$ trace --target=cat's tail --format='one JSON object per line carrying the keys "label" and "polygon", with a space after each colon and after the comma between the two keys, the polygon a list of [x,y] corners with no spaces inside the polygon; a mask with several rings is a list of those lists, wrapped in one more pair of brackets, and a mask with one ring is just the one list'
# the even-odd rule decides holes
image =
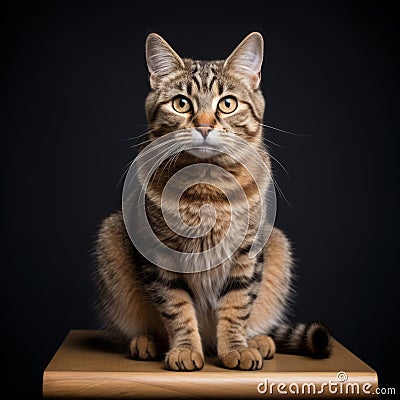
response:
{"label": "cat's tail", "polygon": [[332,349],[332,337],[327,327],[322,322],[314,322],[310,323],[299,323],[295,326],[283,325],[278,325],[269,332],[269,335],[274,339],[278,353],[294,354],[307,356],[315,358],[326,358],[330,356]]}

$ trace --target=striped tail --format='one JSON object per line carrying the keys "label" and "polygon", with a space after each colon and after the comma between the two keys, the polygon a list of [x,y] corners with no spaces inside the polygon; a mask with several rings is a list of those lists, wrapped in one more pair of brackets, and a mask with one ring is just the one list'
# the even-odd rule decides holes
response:
{"label": "striped tail", "polygon": [[272,330],[269,334],[274,340],[277,348],[277,352],[281,353],[301,355],[317,358],[326,358],[330,356],[332,347],[332,338],[327,327],[322,322],[314,322],[310,323],[300,323],[294,326],[284,325],[280,325],[272,329]]}

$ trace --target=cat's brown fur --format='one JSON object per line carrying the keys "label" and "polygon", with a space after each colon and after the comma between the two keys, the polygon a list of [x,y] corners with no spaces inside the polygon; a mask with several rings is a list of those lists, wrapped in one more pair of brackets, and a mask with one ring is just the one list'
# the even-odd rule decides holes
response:
{"label": "cat's brown fur", "polygon": [[[226,261],[212,269],[195,273],[179,273],[166,270],[150,264],[134,247],[127,233],[121,211],[116,212],[104,220],[98,236],[97,247],[98,268],[96,273],[99,296],[98,306],[106,326],[114,335],[127,341],[132,356],[138,359],[154,359],[166,347],[165,363],[168,369],[189,371],[201,369],[204,363],[204,349],[216,352],[224,368],[261,369],[264,359],[273,357],[277,345],[284,351],[321,357],[330,354],[329,335],[321,324],[301,324],[293,328],[282,325],[286,304],[290,290],[292,261],[289,242],[281,231],[274,228],[264,249],[255,259],[249,258],[249,251],[259,224],[260,190],[242,164],[223,154],[204,155],[186,151],[178,155],[166,169],[164,164],[157,170],[146,193],[148,218],[159,239],[170,247],[182,252],[202,252],[219,243],[227,231],[232,213],[234,228],[239,233],[242,228],[242,204],[230,204],[221,189],[205,183],[195,184],[181,195],[178,211],[186,225],[195,226],[199,223],[199,208],[205,204],[211,204],[218,213],[213,229],[202,237],[190,240],[176,234],[166,225],[161,212],[161,196],[163,188],[172,175],[183,167],[200,162],[220,166],[236,177],[246,194],[249,204],[249,223],[245,231],[246,235],[239,249]],[[153,34],[149,35],[146,46],[151,89],[146,101],[146,112],[150,127],[149,139],[154,140],[170,132],[181,132],[177,140],[190,140],[197,129],[207,141],[207,132],[215,131],[218,141],[227,145],[232,134],[246,140],[270,168],[268,153],[262,143],[262,121],[265,103],[259,87],[264,43],[260,34],[252,33],[240,44],[226,61],[206,62],[180,58],[160,36]],[[237,99],[238,107],[234,112],[225,114],[218,110],[217,102],[229,95]],[[180,113],[173,109],[172,99],[183,95],[192,102],[190,112]],[[243,153],[247,163],[254,162],[249,154]],[[266,181],[260,191],[264,191],[271,182]]]}

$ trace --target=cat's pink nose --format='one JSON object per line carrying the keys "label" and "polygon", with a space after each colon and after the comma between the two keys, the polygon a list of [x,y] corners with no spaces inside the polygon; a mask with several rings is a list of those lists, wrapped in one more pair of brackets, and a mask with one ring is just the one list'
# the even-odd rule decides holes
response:
{"label": "cat's pink nose", "polygon": [[213,128],[211,126],[207,125],[205,126],[197,126],[195,129],[199,132],[200,132],[204,139],[206,139],[209,133]]}

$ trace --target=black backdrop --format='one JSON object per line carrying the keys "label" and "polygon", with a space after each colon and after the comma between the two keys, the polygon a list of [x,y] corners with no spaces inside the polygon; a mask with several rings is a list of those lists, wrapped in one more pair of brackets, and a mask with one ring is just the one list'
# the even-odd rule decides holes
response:
{"label": "black backdrop", "polygon": [[399,293],[397,252],[398,194],[398,58],[396,37],[399,14],[390,2],[267,2],[238,4],[232,1],[209,5],[194,1],[136,5],[132,2],[64,2],[2,3],[1,123],[2,218],[1,315],[2,351],[6,372],[1,390],[31,398],[40,395],[42,372],[69,329],[96,327],[92,304],[94,293],[90,278],[90,251],[99,222],[118,204],[122,185],[117,183],[135,153],[126,139],[140,134],[146,128],[143,103],[148,88],[144,52],[145,36],[152,31],[162,34],[181,55],[199,58],[224,58],[242,38],[252,30],[260,30],[266,39],[262,86],[268,105],[265,122],[298,135],[292,135],[266,129],[266,137],[280,145],[271,145],[271,154],[286,167],[289,177],[275,161],[275,176],[287,200],[279,198],[277,223],[293,240],[297,262],[296,296],[292,312],[293,320],[322,319],[328,323],[335,337],[377,370],[383,387],[396,385],[396,369],[391,367],[398,354],[398,307]]}

